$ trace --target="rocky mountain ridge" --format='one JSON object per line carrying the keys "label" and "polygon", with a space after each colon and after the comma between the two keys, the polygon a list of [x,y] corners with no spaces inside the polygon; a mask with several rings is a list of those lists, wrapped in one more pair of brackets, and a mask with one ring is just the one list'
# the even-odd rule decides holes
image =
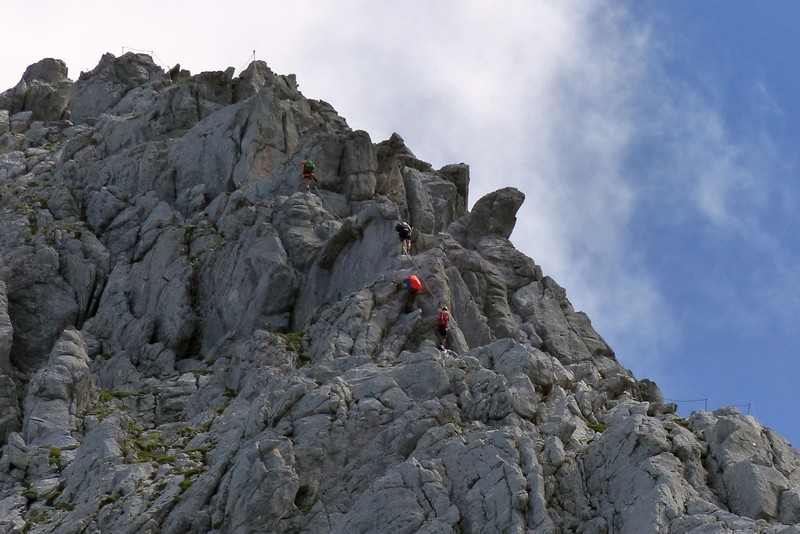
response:
{"label": "rocky mountain ridge", "polygon": [[[780,436],[732,408],[677,417],[654,383],[634,378],[557,283],[509,242],[524,193],[508,187],[485,196],[468,209],[469,167],[459,163],[436,169],[413,154],[399,135],[375,144],[365,131],[353,131],[328,103],[303,97],[293,76],[279,76],[257,61],[235,78],[233,69],[192,75],[178,67],[166,73],[144,54],[104,55],[96,68],[71,82],[64,62],[47,58],[28,68],[19,84],[0,97],[0,532],[304,532],[540,532],[623,533],[800,532],[800,454]],[[405,314],[399,281],[414,272],[426,286],[413,313]],[[450,351],[438,351],[434,320],[441,302],[451,308]],[[412,256],[401,256],[394,223],[406,219],[415,227]],[[317,183],[307,192],[299,175],[299,162],[307,157],[317,162]]]}

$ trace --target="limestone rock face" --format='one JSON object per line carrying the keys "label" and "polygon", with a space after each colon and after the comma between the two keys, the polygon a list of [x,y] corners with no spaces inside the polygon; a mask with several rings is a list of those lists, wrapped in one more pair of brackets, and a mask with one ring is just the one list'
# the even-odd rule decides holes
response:
{"label": "limestone rock face", "polygon": [[162,75],[161,69],[155,66],[149,56],[141,54],[128,53],[119,58],[115,58],[112,54],[104,54],[96,68],[87,73],[82,73],[77,82],[72,85],[70,96],[71,119],[75,122],[82,122],[88,118],[99,117],[102,113],[110,111],[112,107],[120,102],[131,90],[138,88],[149,80],[151,76]]}
{"label": "limestone rock face", "polygon": [[[48,58],[28,68],[19,85],[0,95],[0,528],[4,532],[252,533],[457,532],[627,533],[800,532],[800,454],[777,434],[731,408],[678,418],[652,381],[638,379],[623,367],[585,314],[572,308],[564,289],[510,242],[524,193],[511,187],[489,193],[468,208],[470,168],[461,162],[436,169],[413,154],[398,133],[375,144],[367,132],[353,131],[328,103],[304,98],[293,75],[279,76],[257,61],[236,77],[233,69],[192,75],[178,66],[165,73],[145,54],[105,55],[96,67],[72,83],[62,62]],[[441,350],[434,320],[442,304],[451,308],[447,350]],[[402,219],[413,226],[411,254],[402,256],[395,224]],[[316,180],[308,191],[299,173],[304,158],[316,162]],[[424,287],[410,304],[401,281],[413,273]]]}
{"label": "limestone rock face", "polygon": [[77,429],[77,420],[79,415],[89,404],[94,394],[94,389],[89,366],[90,362],[85,343],[80,333],[72,328],[64,331],[60,338],[53,348],[47,365],[36,372],[28,386],[22,435],[27,445],[56,447],[63,448],[77,445],[77,441],[72,435],[72,431]]}
{"label": "limestone rock face", "polygon": [[[30,121],[54,121],[68,116],[68,103],[69,91],[72,84],[67,77],[67,67],[63,61],[51,58],[47,58],[29,66],[17,86],[0,94],[0,109],[4,109],[11,115],[30,111]],[[0,126],[0,133],[4,133],[2,126]]]}
{"label": "limestone rock face", "polygon": [[525,199],[524,194],[518,190],[509,187],[496,191],[485,196],[477,202],[470,213],[466,215],[450,228],[450,232],[459,239],[466,248],[473,249],[477,247],[484,238],[493,238],[508,239],[511,234],[516,223],[516,214]]}
{"label": "limestone rock face", "polygon": [[[13,342],[13,329],[8,312],[8,300],[7,287],[5,281],[0,278],[0,371],[6,373],[11,370],[11,364],[10,355]],[[4,267],[0,262],[0,270]]]}

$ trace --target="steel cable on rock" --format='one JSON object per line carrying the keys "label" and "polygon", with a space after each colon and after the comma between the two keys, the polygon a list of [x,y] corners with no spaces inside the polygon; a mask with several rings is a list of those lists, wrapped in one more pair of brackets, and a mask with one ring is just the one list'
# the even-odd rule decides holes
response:
{"label": "steel cable on rock", "polygon": [[126,49],[133,52],[142,53],[148,53],[151,57],[151,59],[155,59],[165,70],[169,71],[170,67],[166,65],[166,64],[153,50],[149,50],[139,49],[125,46],[121,46],[123,56]]}
{"label": "steel cable on rock", "polygon": [[337,221],[342,222],[342,218],[341,220],[332,209],[326,202],[321,192],[318,188],[316,184],[316,180],[315,178],[314,188],[317,192],[323,206]]}
{"label": "steel cable on rock", "polygon": [[[704,411],[708,411],[708,398],[695,399],[683,400],[664,398],[664,401],[679,403],[685,403],[704,402]],[[747,403],[743,404],[723,404],[719,406],[726,406],[739,408],[742,407],[747,407],[747,415],[750,415],[752,403]]]}
{"label": "steel cable on rock", "polygon": [[663,400],[671,402],[681,403],[704,402],[704,410],[707,411],[708,403],[708,399],[706,398],[697,399],[685,400],[681,400],[664,398]]}
{"label": "steel cable on rock", "polygon": [[241,72],[248,66],[253,62],[255,61],[256,56],[256,52],[257,51],[253,50],[251,56],[248,57],[248,60],[246,60],[243,66],[239,68],[239,71],[241,75]]}

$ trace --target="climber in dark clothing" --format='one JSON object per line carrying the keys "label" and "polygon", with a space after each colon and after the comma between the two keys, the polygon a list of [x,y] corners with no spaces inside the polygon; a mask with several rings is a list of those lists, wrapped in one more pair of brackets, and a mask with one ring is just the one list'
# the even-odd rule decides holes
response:
{"label": "climber in dark clothing", "polygon": [[446,345],[447,337],[449,329],[449,321],[450,317],[447,307],[443,305],[438,315],[437,320],[437,328],[439,335],[441,339],[439,345],[439,350],[446,350]]}
{"label": "climber in dark clothing", "polygon": [[316,181],[314,172],[315,168],[315,164],[308,158],[303,160],[300,164],[302,171],[302,177],[303,177],[306,189],[310,191],[312,181]]}
{"label": "climber in dark clothing", "polygon": [[417,295],[422,288],[423,287],[421,282],[417,276],[412,274],[403,279],[403,280],[399,287],[405,287],[407,291],[404,309],[404,313],[411,313],[416,307],[416,301]]}
{"label": "climber in dark clothing", "polygon": [[401,254],[410,255],[411,245],[411,239],[412,227],[408,223],[404,222],[399,222],[395,227],[401,241]]}

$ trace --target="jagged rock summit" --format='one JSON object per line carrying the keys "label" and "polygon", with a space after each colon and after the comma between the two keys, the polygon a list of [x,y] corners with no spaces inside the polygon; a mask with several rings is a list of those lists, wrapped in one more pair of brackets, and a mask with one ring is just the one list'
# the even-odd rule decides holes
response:
{"label": "jagged rock summit", "polygon": [[[96,68],[71,82],[64,62],[49,58],[29,67],[18,85],[0,94],[0,529],[10,533],[208,533],[289,532],[494,533],[800,532],[800,455],[782,437],[732,408],[678,418],[655,384],[626,371],[584,314],[573,310],[563,289],[509,242],[524,193],[509,187],[489,194],[468,208],[469,167],[460,163],[436,169],[413,154],[399,135],[375,144],[364,131],[353,131],[328,103],[303,97],[293,76],[276,75],[262,62],[254,62],[236,78],[232,69],[193,75],[177,67],[166,73],[144,54],[104,55]],[[414,272],[424,283],[414,311],[406,314],[400,280]],[[438,350],[434,317],[443,302],[452,310],[447,352]],[[401,219],[414,226],[412,255],[403,257],[394,226]],[[305,191],[298,164],[307,157],[317,163],[315,188]]]}

